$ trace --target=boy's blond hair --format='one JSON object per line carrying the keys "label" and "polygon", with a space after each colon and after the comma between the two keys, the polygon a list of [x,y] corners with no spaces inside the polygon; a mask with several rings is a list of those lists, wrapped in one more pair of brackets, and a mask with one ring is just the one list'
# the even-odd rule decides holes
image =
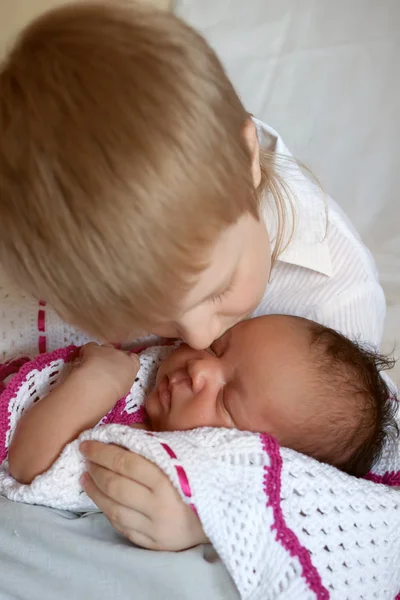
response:
{"label": "boy's blond hair", "polygon": [[[220,232],[246,212],[259,217],[259,197],[253,186],[250,155],[242,133],[248,116],[214,52],[200,36],[174,16],[119,0],[68,5],[46,14],[31,24],[20,36],[0,71],[0,258],[5,268],[30,292],[49,301],[60,314],[100,335],[106,335],[111,321],[116,329],[129,322],[145,330],[160,315],[174,319],[179,301],[207,263],[209,253]],[[262,189],[266,184],[277,191],[278,216],[283,209],[275,172],[264,158]]]}

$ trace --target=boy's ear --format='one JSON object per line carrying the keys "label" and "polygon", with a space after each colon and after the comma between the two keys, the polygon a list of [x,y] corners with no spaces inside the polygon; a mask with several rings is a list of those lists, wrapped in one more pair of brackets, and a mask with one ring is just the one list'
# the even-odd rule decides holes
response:
{"label": "boy's ear", "polygon": [[249,117],[246,121],[243,128],[243,134],[246,142],[250,151],[251,159],[251,168],[253,180],[254,187],[256,188],[260,185],[261,179],[260,154],[257,134],[256,127],[252,119]]}

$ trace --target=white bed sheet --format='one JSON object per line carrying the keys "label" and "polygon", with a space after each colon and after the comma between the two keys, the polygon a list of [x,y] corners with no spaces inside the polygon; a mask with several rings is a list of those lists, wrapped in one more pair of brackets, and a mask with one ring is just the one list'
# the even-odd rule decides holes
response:
{"label": "white bed sheet", "polygon": [[[177,0],[176,7],[178,14],[202,31],[221,57],[248,110],[267,122],[279,131],[295,156],[310,166],[325,188],[346,210],[375,256],[387,298],[388,311],[383,350],[392,352],[395,342],[400,346],[400,203],[398,197],[400,186],[400,162],[398,148],[400,136],[400,4],[399,0],[285,0]],[[400,384],[400,364],[392,375]]]}

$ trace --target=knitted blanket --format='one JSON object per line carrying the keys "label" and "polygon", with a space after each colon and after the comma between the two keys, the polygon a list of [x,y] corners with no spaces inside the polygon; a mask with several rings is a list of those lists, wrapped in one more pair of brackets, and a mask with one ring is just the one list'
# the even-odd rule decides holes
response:
{"label": "knitted blanket", "polygon": [[282,447],[270,436],[223,429],[204,428],[186,432],[156,433],[133,429],[129,425],[142,420],[144,398],[152,385],[159,362],[172,349],[154,348],[141,354],[141,369],[130,393],[95,427],[67,446],[52,467],[28,486],[17,483],[7,472],[7,449],[21,414],[35,402],[40,401],[68,370],[77,353],[76,347],[70,347],[40,357],[21,366],[17,374],[9,376],[0,398],[0,493],[14,500],[82,511],[95,508],[79,485],[79,478],[85,468],[78,447],[81,440],[89,439],[118,444],[142,455],[154,462],[167,474],[183,499],[198,514],[207,535],[227,567],[243,600],[322,600],[387,599],[400,598],[400,491],[395,486],[400,484],[400,454],[398,441],[389,444],[378,467],[364,480],[356,479],[293,451]]}

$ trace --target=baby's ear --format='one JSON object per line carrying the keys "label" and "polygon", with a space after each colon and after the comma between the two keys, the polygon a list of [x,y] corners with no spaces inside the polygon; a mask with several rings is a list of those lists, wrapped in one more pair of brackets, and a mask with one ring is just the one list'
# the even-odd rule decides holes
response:
{"label": "baby's ear", "polygon": [[261,179],[260,153],[256,127],[255,124],[251,118],[248,118],[245,123],[243,129],[243,135],[250,152],[251,160],[251,168],[254,187],[256,188],[260,185]]}

